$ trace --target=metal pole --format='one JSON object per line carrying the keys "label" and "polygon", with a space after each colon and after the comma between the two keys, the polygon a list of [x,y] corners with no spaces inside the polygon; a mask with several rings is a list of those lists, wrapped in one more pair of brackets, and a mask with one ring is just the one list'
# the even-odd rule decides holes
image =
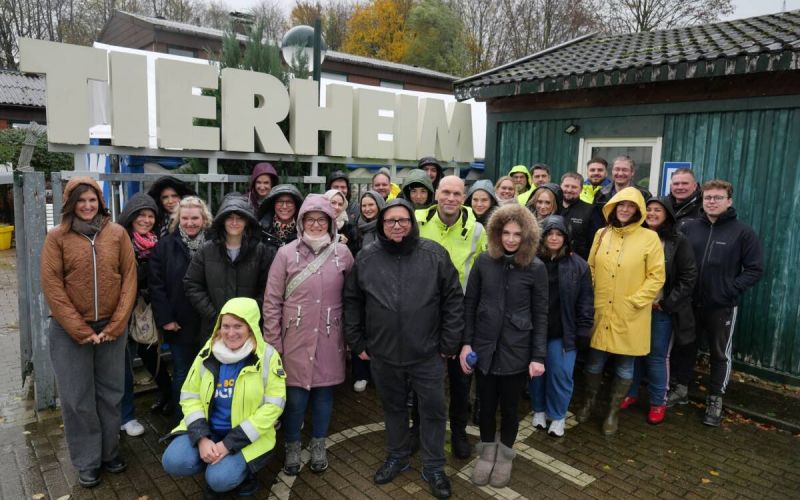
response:
{"label": "metal pole", "polygon": [[314,24],[313,55],[313,64],[312,71],[314,81],[318,82],[318,105],[321,89],[320,90],[321,71],[321,51],[322,37],[321,20],[317,18]]}

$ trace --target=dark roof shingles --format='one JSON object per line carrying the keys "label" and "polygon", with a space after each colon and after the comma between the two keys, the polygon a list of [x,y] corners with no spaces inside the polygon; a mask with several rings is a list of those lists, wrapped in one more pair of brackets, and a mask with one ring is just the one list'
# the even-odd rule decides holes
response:
{"label": "dark roof shingles", "polygon": [[[490,90],[485,87],[523,82],[532,82],[525,86],[526,91],[534,93],[576,87],[569,82],[570,78],[588,76],[580,79],[579,87],[606,86],[616,78],[590,78],[605,73],[634,71],[633,81],[682,79],[697,73],[687,71],[662,73],[658,67],[687,63],[692,65],[711,63],[720,58],[734,60],[739,57],[758,58],[765,54],[779,58],[784,51],[797,51],[800,46],[800,10],[783,13],[698,26],[693,26],[668,30],[617,35],[594,35],[577,39],[560,47],[524,58],[516,63],[460,80],[455,83],[456,94],[459,99],[496,95],[498,89]],[[730,64],[725,69],[725,74],[736,74],[744,72],[763,71],[760,65]],[[792,69],[800,69],[800,57],[789,59],[794,61]],[[768,70],[786,69],[772,64],[767,66]],[[624,79],[627,83],[632,76],[625,75]]]}
{"label": "dark roof shingles", "polygon": [[37,75],[29,75],[14,71],[6,70],[0,70],[0,104],[16,106],[45,107],[45,78]]}

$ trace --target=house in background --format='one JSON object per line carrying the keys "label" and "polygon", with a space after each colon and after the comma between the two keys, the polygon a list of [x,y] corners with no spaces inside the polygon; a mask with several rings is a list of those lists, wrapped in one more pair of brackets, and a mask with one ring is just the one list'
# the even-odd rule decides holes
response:
{"label": "house in background", "polygon": [[45,101],[45,79],[38,75],[30,75],[11,70],[2,69],[0,73],[0,129],[10,128],[22,125],[26,125],[32,121],[42,124],[46,124]]}
{"label": "house in background", "polygon": [[[116,11],[100,33],[97,41],[105,44],[203,59],[210,59],[221,50],[222,30],[197,26],[138,14]],[[423,68],[328,50],[322,65],[322,76],[327,79],[397,89],[436,93],[453,94],[452,85],[457,78],[451,75]],[[247,39],[245,35],[236,35],[243,45]]]}
{"label": "house in background", "polygon": [[487,104],[486,171],[492,179],[518,164],[548,163],[556,179],[567,170],[585,173],[586,162],[593,156],[613,157],[625,153],[638,163],[637,181],[655,193],[665,193],[669,181],[662,176],[664,162],[689,162],[700,181],[721,177],[734,184],[734,204],[741,219],[754,226],[765,248],[766,273],[759,285],[745,295],[734,343],[735,357],[749,368],[774,377],[800,377],[800,281],[795,277],[800,256],[800,242],[795,228],[800,227],[800,10],[785,13],[669,30],[618,35],[588,35],[454,83],[457,100],[474,98]]}

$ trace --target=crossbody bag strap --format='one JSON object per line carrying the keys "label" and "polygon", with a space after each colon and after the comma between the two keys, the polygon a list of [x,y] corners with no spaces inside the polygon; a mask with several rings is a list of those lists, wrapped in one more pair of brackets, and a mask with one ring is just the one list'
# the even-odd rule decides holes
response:
{"label": "crossbody bag strap", "polygon": [[289,282],[285,290],[284,296],[284,300],[287,300],[298,287],[309,277],[313,274],[323,265],[334,250],[336,243],[332,243],[320,254],[302,271],[293,277]]}

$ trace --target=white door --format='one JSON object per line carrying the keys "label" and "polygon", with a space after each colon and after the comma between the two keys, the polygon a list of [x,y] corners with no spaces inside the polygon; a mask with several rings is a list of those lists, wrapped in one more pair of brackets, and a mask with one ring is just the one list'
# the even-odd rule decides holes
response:
{"label": "white door", "polygon": [[585,177],[587,173],[586,163],[593,157],[601,157],[607,160],[609,164],[608,173],[610,178],[614,158],[623,155],[631,157],[636,162],[636,169],[634,181],[638,186],[646,188],[652,193],[658,193],[658,185],[660,177],[662,137],[649,138],[582,138],[579,145],[578,172]]}

